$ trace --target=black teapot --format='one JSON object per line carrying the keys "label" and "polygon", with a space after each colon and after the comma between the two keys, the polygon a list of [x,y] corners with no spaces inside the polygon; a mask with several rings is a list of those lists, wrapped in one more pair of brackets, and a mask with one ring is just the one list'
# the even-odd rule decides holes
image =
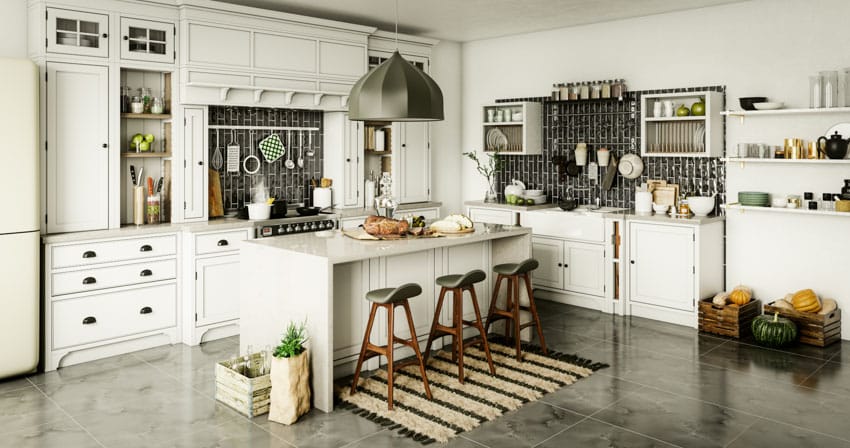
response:
{"label": "black teapot", "polygon": [[[841,135],[836,131],[833,135],[828,138],[823,136],[819,137],[817,141],[820,151],[824,152],[829,159],[843,159],[846,157],[848,148],[848,140],[843,139]],[[821,143],[822,140],[826,143]]]}

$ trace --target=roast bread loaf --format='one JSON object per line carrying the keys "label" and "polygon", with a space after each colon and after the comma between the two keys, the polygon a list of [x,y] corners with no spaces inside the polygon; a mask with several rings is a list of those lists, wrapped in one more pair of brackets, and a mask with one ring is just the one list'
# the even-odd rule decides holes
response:
{"label": "roast bread loaf", "polygon": [[409,223],[405,220],[397,220],[389,218],[377,216],[371,216],[367,217],[363,226],[365,231],[369,234],[375,236],[398,235],[403,235],[407,233],[409,228]]}

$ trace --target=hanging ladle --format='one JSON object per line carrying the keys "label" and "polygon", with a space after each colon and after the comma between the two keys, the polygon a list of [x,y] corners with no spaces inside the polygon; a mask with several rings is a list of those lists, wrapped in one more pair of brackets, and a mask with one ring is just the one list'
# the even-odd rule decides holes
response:
{"label": "hanging ladle", "polygon": [[294,169],[295,168],[295,164],[291,158],[292,152],[291,132],[287,132],[287,136],[288,144],[287,146],[289,149],[287,156],[287,159],[284,163],[285,167],[290,170]]}
{"label": "hanging ladle", "polygon": [[299,157],[297,163],[297,164],[299,168],[303,168],[304,166],[304,159],[302,154],[303,150],[303,135],[300,130],[299,133]]}
{"label": "hanging ladle", "polygon": [[308,131],[308,149],[306,153],[307,157],[313,157],[315,153],[314,152],[312,144],[312,131]]}

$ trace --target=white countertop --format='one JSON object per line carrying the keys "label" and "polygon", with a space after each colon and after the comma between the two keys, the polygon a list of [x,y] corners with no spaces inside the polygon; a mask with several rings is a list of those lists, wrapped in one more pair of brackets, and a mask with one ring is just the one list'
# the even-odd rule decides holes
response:
{"label": "white countertop", "polygon": [[549,203],[536,204],[531,206],[524,205],[522,206],[503,203],[499,203],[479,201],[465,201],[464,205],[468,207],[484,208],[493,209],[506,210],[518,212],[547,209],[557,207],[557,204]]}
{"label": "white countertop", "polygon": [[42,243],[47,244],[63,243],[86,240],[131,237],[156,234],[175,233],[187,230],[193,232],[209,232],[248,228],[253,227],[257,221],[234,218],[221,218],[207,221],[179,223],[170,223],[150,225],[125,225],[117,229],[109,229],[93,231],[60,233],[60,234],[42,235]]}
{"label": "white countertop", "polygon": [[397,255],[422,251],[444,247],[461,245],[504,238],[526,235],[532,233],[530,228],[493,226],[489,232],[483,225],[476,225],[475,232],[469,234],[431,238],[395,240],[363,241],[344,236],[339,230],[308,233],[247,241],[247,245],[257,245],[308,256],[326,258],[330,264],[338,264],[380,257]]}
{"label": "white countertop", "polygon": [[[340,219],[363,218],[377,214],[376,209],[372,208],[334,208],[329,211],[340,216]],[[400,213],[409,210],[432,208],[438,208],[442,206],[442,202],[424,202],[420,203],[400,204],[395,213]]]}

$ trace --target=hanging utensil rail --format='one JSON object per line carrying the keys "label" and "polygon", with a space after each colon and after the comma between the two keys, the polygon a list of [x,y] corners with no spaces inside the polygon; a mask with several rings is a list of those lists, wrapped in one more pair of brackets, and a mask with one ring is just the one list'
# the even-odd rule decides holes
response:
{"label": "hanging utensil rail", "polygon": [[234,125],[209,125],[208,128],[212,130],[253,130],[260,131],[264,130],[275,131],[319,131],[320,127],[290,127],[256,126]]}

